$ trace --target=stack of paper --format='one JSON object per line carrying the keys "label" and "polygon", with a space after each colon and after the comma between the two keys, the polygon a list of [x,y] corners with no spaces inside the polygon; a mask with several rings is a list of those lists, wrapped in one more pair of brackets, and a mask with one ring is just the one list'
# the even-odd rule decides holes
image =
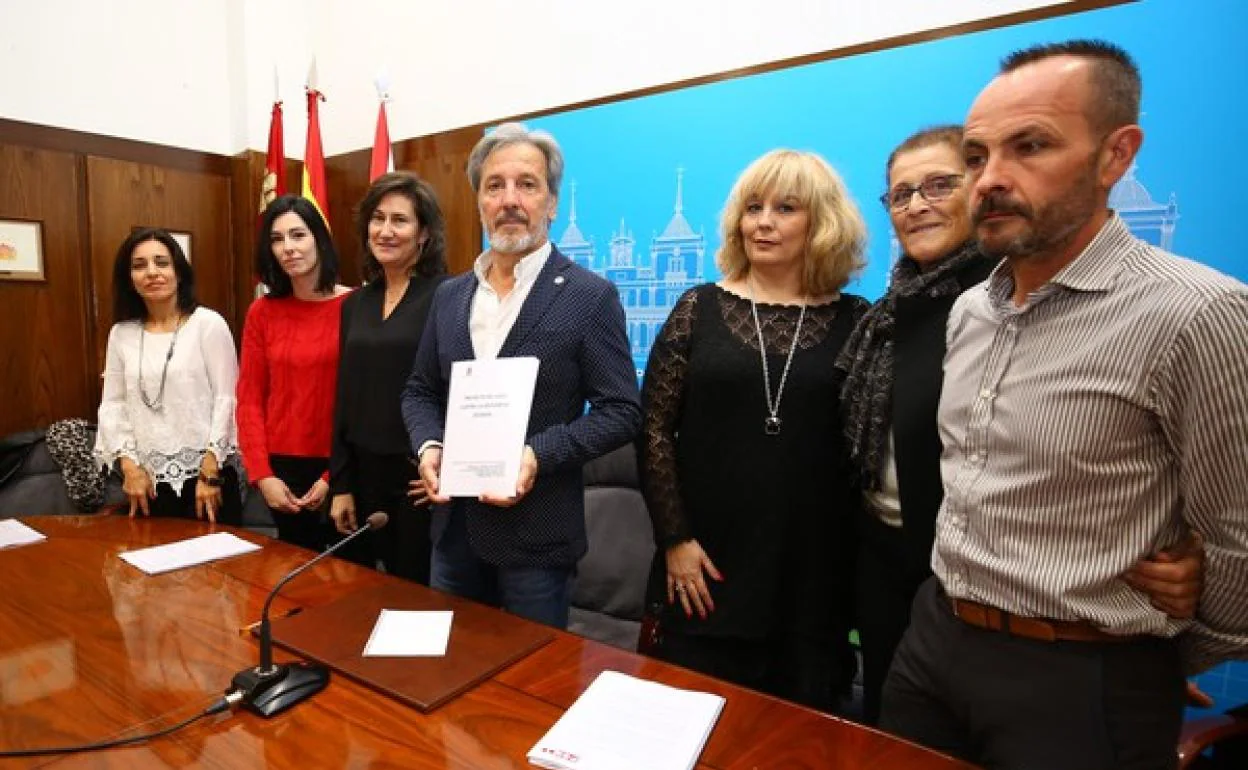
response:
{"label": "stack of paper", "polygon": [[259,550],[260,546],[228,533],[214,533],[164,545],[122,553],[119,557],[148,574],[157,574],[224,558]]}
{"label": "stack of paper", "polygon": [[557,770],[576,768],[588,770],[690,770],[696,763],[725,702],[723,697],[707,693],[679,689],[605,670],[526,756],[532,764]]}
{"label": "stack of paper", "polygon": [[15,519],[0,520],[0,549],[34,543],[47,539],[43,534]]}

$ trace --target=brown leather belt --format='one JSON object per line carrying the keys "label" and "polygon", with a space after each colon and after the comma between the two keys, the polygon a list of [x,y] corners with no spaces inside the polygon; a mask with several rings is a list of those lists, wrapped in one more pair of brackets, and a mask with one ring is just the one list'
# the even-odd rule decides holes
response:
{"label": "brown leather belt", "polygon": [[983,629],[1001,632],[1024,638],[1049,642],[1060,640],[1084,642],[1125,642],[1135,640],[1134,636],[1109,634],[1086,622],[1065,621],[1019,616],[993,607],[962,599],[951,598],[953,614],[970,625]]}

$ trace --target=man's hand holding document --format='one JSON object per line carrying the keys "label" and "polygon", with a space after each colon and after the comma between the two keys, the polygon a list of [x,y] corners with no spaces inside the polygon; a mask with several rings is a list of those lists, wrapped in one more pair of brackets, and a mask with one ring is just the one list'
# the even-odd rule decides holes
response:
{"label": "man's hand holding document", "polygon": [[[518,488],[526,452],[525,440],[540,361],[532,356],[486,360],[459,361],[452,364],[438,490],[439,497],[477,497],[502,504],[526,491]],[[528,462],[535,467],[535,458],[527,457]]]}

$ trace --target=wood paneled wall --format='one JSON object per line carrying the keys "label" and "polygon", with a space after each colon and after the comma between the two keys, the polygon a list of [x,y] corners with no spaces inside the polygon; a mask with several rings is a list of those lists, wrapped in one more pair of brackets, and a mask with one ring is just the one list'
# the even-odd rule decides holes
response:
{"label": "wood paneled wall", "polygon": [[85,198],[80,195],[78,159],[72,153],[0,144],[0,217],[41,221],[45,282],[19,282],[0,280],[0,436],[49,423],[65,417],[87,415],[95,408],[97,388],[87,364],[95,358],[88,260],[83,259],[87,246],[84,235]]}

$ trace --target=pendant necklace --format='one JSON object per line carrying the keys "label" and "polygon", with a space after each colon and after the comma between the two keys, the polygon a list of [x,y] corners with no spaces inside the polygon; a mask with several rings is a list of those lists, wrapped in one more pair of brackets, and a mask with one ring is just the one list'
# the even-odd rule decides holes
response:
{"label": "pendant necklace", "polygon": [[169,365],[175,349],[177,337],[183,322],[184,318],[179,315],[162,369],[158,393],[153,399],[148,396],[145,389],[143,371],[145,330],[141,321],[140,330],[140,340],[138,386],[140,398],[143,404],[154,411],[161,411],[163,407],[163,399]]}
{"label": "pendant necklace", "polygon": [[768,415],[764,422],[764,433],[768,435],[779,435],[782,422],[778,415],[781,400],[800,334],[806,310],[806,303],[801,305],[796,326],[777,390],[773,400],[770,382],[770,376],[765,343],[753,290],[752,279],[747,277],[746,283],[754,322],[758,338]]}

